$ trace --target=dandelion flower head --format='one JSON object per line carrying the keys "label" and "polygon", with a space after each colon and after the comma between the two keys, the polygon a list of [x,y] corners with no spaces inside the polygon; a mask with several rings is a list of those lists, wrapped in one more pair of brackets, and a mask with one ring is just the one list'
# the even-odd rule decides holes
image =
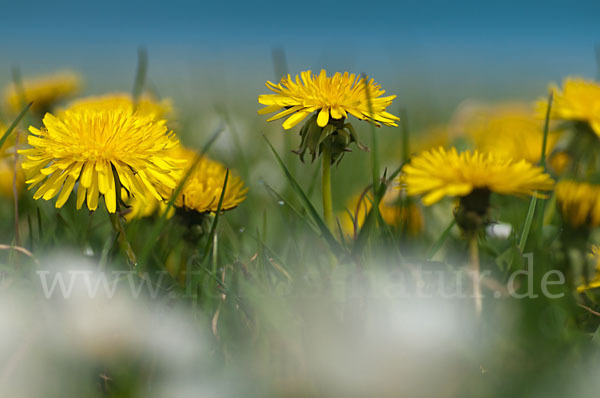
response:
{"label": "dandelion flower head", "polygon": [[[381,97],[386,92],[372,79],[366,82],[363,78],[347,72],[343,74],[338,72],[328,78],[324,69],[316,76],[310,70],[302,72],[293,79],[290,74],[277,84],[267,81],[266,86],[276,94],[264,94],[258,97],[258,102],[266,107],[260,110],[258,114],[266,114],[282,110],[281,112],[271,117],[268,121],[276,120],[284,117],[288,117],[283,124],[284,129],[290,129],[302,121],[311,113],[318,112],[317,123],[319,127],[325,127],[331,119],[342,120],[350,114],[361,120],[369,120],[391,126],[397,126],[396,122],[399,118],[387,112],[386,107],[390,106],[396,95]],[[369,107],[369,98],[372,106],[372,114]]]}
{"label": "dandelion flower head", "polygon": [[144,198],[147,194],[162,201],[161,192],[176,187],[176,175],[181,172],[181,162],[169,155],[169,150],[179,145],[178,139],[166,128],[164,120],[157,120],[152,116],[142,114],[118,107],[100,110],[95,108],[78,107],[55,116],[49,113],[44,116],[42,129],[31,127],[28,142],[32,148],[20,151],[26,158],[23,168],[28,178],[26,182],[32,188],[41,183],[33,198],[49,200],[58,195],[56,208],[62,207],[77,184],[77,209],[86,201],[89,210],[96,210],[100,194],[104,197],[107,210],[112,213],[116,212],[117,198],[116,181],[134,197]]}
{"label": "dandelion flower head", "polygon": [[[186,181],[182,191],[175,201],[175,206],[201,213],[210,212],[216,212],[218,209],[218,203],[221,196],[225,179],[227,168],[220,163],[205,156],[202,156]],[[248,191],[240,177],[230,173],[228,177],[226,189],[221,208],[221,210],[229,210],[235,208],[244,200]],[[184,148],[177,148],[172,156],[185,161],[186,167],[186,172],[192,167],[198,155],[195,151]]]}
{"label": "dandelion flower head", "polygon": [[554,183],[548,174],[544,173],[543,169],[524,160],[516,161],[498,156],[492,153],[482,153],[477,150],[459,153],[454,147],[449,150],[440,147],[422,153],[412,158],[409,164],[404,167],[401,181],[406,187],[408,196],[424,195],[422,202],[426,205],[434,204],[446,196],[456,196],[463,197],[468,195],[476,189],[483,189],[501,194],[512,195],[536,195],[536,191],[546,191],[552,189]]}

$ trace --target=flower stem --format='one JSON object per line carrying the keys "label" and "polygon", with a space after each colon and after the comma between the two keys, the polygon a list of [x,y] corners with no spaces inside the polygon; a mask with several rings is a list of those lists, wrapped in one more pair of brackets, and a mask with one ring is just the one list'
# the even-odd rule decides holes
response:
{"label": "flower stem", "polygon": [[125,253],[127,257],[130,266],[134,269],[136,269],[138,265],[137,258],[130,243],[129,242],[126,237],[125,230],[120,216],[117,208],[117,212],[113,213],[108,212],[113,230],[118,234],[118,241],[121,248]]}
{"label": "flower stem", "polygon": [[473,234],[469,239],[470,259],[470,274],[472,278],[473,288],[473,294],[475,299],[475,303],[476,315],[478,319],[481,315],[482,307],[482,301],[481,290],[479,282],[480,276],[479,255],[477,238],[477,234]]}
{"label": "flower stem", "polygon": [[326,145],[324,145],[322,156],[322,194],[323,208],[325,223],[332,232],[334,229],[334,225],[332,205],[331,182],[331,153],[330,148]]}
{"label": "flower stem", "polygon": [[113,166],[112,170],[115,181],[115,188],[117,193],[116,210],[114,213],[108,212],[112,227],[118,237],[118,241],[121,248],[126,254],[130,267],[135,270],[138,266],[137,256],[136,256],[130,243],[127,238],[121,215],[121,204],[120,200],[121,186],[119,178],[116,171]]}

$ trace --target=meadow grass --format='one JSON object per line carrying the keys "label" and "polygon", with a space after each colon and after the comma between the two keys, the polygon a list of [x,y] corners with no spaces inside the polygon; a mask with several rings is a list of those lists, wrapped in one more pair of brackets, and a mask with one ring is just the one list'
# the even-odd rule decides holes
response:
{"label": "meadow grass", "polygon": [[[411,143],[423,137],[408,131],[409,111],[401,110],[401,129],[365,123],[355,123],[359,137],[370,136],[370,153],[354,149],[330,170],[332,216],[337,219],[330,224],[316,183],[321,165],[319,161],[304,163],[290,153],[297,135],[251,116],[237,117],[225,105],[217,112],[227,131],[199,132],[182,126],[176,132],[183,142],[205,142],[161,213],[126,222],[118,213],[108,214],[101,200],[97,210],[76,209],[75,194],[58,210],[51,201],[33,200],[31,190],[19,193],[17,215],[11,198],[0,199],[0,216],[4,220],[0,235],[0,295],[10,302],[19,296],[39,297],[39,272],[51,254],[63,250],[89,262],[94,272],[129,271],[153,288],[142,291],[143,307],[156,307],[183,314],[172,323],[191,332],[182,348],[175,344],[170,356],[143,345],[138,350],[114,352],[109,358],[99,354],[66,359],[67,354],[45,351],[63,331],[48,331],[37,346],[43,364],[54,364],[60,382],[37,381],[58,397],[78,391],[79,396],[192,396],[203,391],[218,396],[586,396],[597,390],[599,305],[594,291],[574,292],[580,280],[573,268],[576,255],[586,281],[594,277],[585,268],[585,238],[571,235],[571,240],[579,239],[580,253],[565,247],[565,225],[562,216],[543,221],[555,201],[492,195],[490,207],[493,221],[512,226],[505,237],[481,230],[471,241],[471,253],[475,249],[484,279],[481,315],[476,312],[468,278],[469,245],[453,218],[454,201],[448,198],[433,206],[423,208],[416,198],[399,198],[397,206],[417,205],[424,218],[424,230],[415,236],[407,233],[404,224],[386,224],[379,206],[388,191],[396,188],[403,166],[412,160]],[[176,199],[203,156],[216,157],[228,165],[215,213],[198,214],[175,207]],[[357,215],[345,205],[352,192],[372,192],[371,207],[354,239],[342,231],[341,214]],[[249,189],[246,200],[233,210],[221,211],[231,171],[241,175]],[[141,49],[132,95],[136,103],[147,87],[148,57]],[[24,117],[30,111],[30,103],[14,118],[0,140],[0,148],[17,127],[26,130]],[[153,334],[141,320],[138,328],[122,320],[110,333],[133,330],[136,336]],[[540,164],[546,170],[546,152],[551,108],[547,108]],[[12,349],[5,349],[7,364],[30,366]],[[567,279],[544,290],[551,270],[560,271]],[[11,377],[12,368],[0,365],[0,383]],[[148,344],[178,339],[169,332]],[[197,339],[204,348],[200,355],[190,348]],[[186,347],[197,356],[185,363]],[[162,368],[171,364],[178,370],[175,376]],[[126,305],[110,299],[101,306]],[[597,241],[597,230],[591,230],[589,241]],[[35,115],[29,114],[30,123],[40,125]],[[173,383],[164,395],[165,379]],[[21,390],[6,383],[9,392]],[[65,262],[76,268],[80,260]],[[80,378],[70,384],[71,373]],[[8,336],[5,342],[22,340]],[[275,66],[284,73],[288,67]],[[217,150],[221,143],[228,151]]]}

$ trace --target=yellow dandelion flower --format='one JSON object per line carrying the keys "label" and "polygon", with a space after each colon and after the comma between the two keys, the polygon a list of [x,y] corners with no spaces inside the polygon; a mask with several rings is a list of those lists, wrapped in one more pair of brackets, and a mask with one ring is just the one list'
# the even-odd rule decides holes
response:
{"label": "yellow dandelion flower", "polygon": [[[477,120],[467,124],[468,128],[464,131],[472,138],[476,147],[483,152],[493,152],[499,156],[516,160],[524,159],[531,163],[538,163],[541,157],[543,138],[544,122],[538,118],[530,107],[524,105],[520,106],[498,106],[482,112],[477,115]],[[556,132],[548,133],[546,148],[546,156],[549,157],[560,137],[560,133]]]}
{"label": "yellow dandelion flower", "polygon": [[[387,225],[394,226],[403,226],[409,235],[415,236],[424,230],[424,219],[420,208],[414,203],[410,202],[401,207],[399,200],[400,190],[389,189],[382,199],[379,206],[379,210],[383,220]],[[367,215],[372,207],[373,199],[371,193],[353,195],[347,204],[346,210],[338,215],[342,231],[347,237],[354,238],[364,224]]]}
{"label": "yellow dandelion flower", "polygon": [[555,191],[557,202],[565,220],[569,224],[574,227],[578,227],[586,225],[593,226],[600,226],[600,185],[595,185],[583,182],[578,182],[570,180],[563,180],[556,183]]}
{"label": "yellow dandelion flower", "polygon": [[172,112],[173,108],[171,99],[166,99],[158,100],[149,94],[142,94],[138,100],[137,104],[134,103],[132,95],[127,93],[112,93],[99,96],[92,96],[79,99],[71,102],[67,108],[71,110],[78,109],[95,109],[99,110],[108,109],[113,109],[121,107],[130,110],[132,113],[134,109],[141,115],[154,115],[155,118],[160,119],[167,118]]}
{"label": "yellow dandelion flower", "polygon": [[8,108],[12,112],[17,113],[23,108],[23,104],[33,101],[31,111],[42,114],[50,110],[52,106],[59,102],[69,98],[78,92],[81,86],[81,79],[77,74],[70,72],[64,72],[53,75],[23,80],[21,89],[12,84],[6,88],[4,95],[5,102]]}
{"label": "yellow dandelion flower", "polygon": [[[600,137],[600,84],[596,82],[578,78],[571,77],[564,80],[562,92],[557,86],[553,85],[550,87],[554,92],[554,96],[550,116],[555,119],[587,122],[596,134]],[[547,108],[547,100],[540,100],[537,105],[540,116],[545,115]]]}
{"label": "yellow dandelion flower", "polygon": [[456,196],[463,197],[469,195],[475,190],[486,190],[500,194],[517,195],[535,195],[537,191],[546,191],[552,189],[554,183],[548,174],[544,173],[542,168],[535,166],[524,160],[516,161],[498,156],[492,153],[486,153],[466,151],[459,154],[456,149],[452,148],[448,151],[441,147],[420,154],[412,158],[409,164],[404,167],[402,181],[406,186],[408,196],[425,195],[422,202],[426,205],[431,205],[437,202],[445,196]]}
{"label": "yellow dandelion flower", "polygon": [[[123,202],[127,205],[128,209],[124,214],[125,219],[129,222],[136,219],[153,216],[155,214],[163,214],[167,208],[167,200],[158,200],[152,196],[144,197],[146,198],[132,197],[130,196],[125,189],[122,189],[121,197]],[[167,218],[171,218],[174,214],[174,208],[172,207],[167,215]]]}
{"label": "yellow dandelion flower", "polygon": [[[362,78],[347,72],[343,74],[338,72],[328,78],[324,69],[319,75],[313,75],[310,70],[303,72],[293,80],[290,75],[281,79],[280,83],[275,84],[267,80],[266,86],[277,94],[267,94],[258,96],[258,102],[266,107],[260,110],[258,114],[266,114],[285,109],[268,120],[272,121],[289,116],[283,124],[284,129],[290,129],[306,118],[310,114],[318,111],[317,123],[319,127],[325,127],[331,119],[340,120],[347,118],[349,113],[360,120],[369,120],[391,126],[397,126],[396,122],[399,118],[387,112],[386,107],[390,106],[395,96],[380,97],[386,92],[371,79],[367,84],[368,93],[365,89],[365,83]],[[369,112],[368,96],[370,98],[373,114]]]}
{"label": "yellow dandelion flower", "polygon": [[[203,156],[187,180],[179,196],[175,202],[175,206],[201,213],[216,212],[224,181],[226,169],[222,164],[207,157]],[[153,197],[148,197],[142,200],[125,196],[124,201],[130,207],[130,211],[126,216],[128,220],[136,218],[151,216],[157,211],[163,213],[166,209],[167,200],[172,197],[174,190],[170,189],[160,193],[166,200],[157,200]],[[241,179],[230,172],[225,195],[223,199],[221,210],[230,210],[236,207],[243,201],[248,190]],[[177,177],[177,184],[183,178],[196,159],[197,154],[194,150],[178,147],[169,151],[169,155],[183,163],[184,171]],[[172,211],[166,216],[170,217],[174,214]]]}
{"label": "yellow dandelion flower", "polygon": [[[175,206],[201,213],[210,212],[216,212],[221,194],[227,169],[222,164],[207,157],[203,156],[186,181],[181,193],[175,202]],[[244,187],[244,184],[240,177],[234,175],[230,172],[224,197],[222,203],[221,210],[229,210],[235,208],[244,200],[248,189]],[[189,149],[179,148],[173,156],[185,161],[188,168],[192,166],[197,154],[196,152]]]}
{"label": "yellow dandelion flower", "polygon": [[67,111],[57,117],[47,112],[43,120],[44,127],[40,129],[30,127],[28,142],[32,148],[20,151],[26,158],[23,168],[28,178],[26,182],[31,188],[42,182],[33,198],[49,200],[57,195],[56,208],[62,207],[77,183],[77,209],[87,200],[87,206],[91,211],[97,208],[99,195],[103,195],[108,212],[116,212],[117,197],[115,175],[122,186],[134,197],[154,196],[158,201],[163,199],[160,193],[168,188],[172,189],[177,185],[174,175],[181,172],[181,162],[169,155],[168,150],[180,145],[173,133],[167,130],[164,120],[156,121],[153,116],[143,115],[120,108],[102,110],[81,108]]}

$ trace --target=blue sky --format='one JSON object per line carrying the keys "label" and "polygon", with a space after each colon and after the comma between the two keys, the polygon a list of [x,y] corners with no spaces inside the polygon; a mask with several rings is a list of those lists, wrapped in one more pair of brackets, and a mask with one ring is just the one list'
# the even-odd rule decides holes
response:
{"label": "blue sky", "polygon": [[219,2],[183,1],[87,2],[39,1],[4,2],[0,19],[0,83],[10,79],[10,67],[19,66],[26,75],[68,67],[80,70],[89,77],[91,91],[129,86],[134,73],[136,48],[144,45],[150,53],[152,79],[167,89],[185,88],[191,80],[197,80],[201,89],[210,90],[221,81],[234,93],[250,74],[256,82],[248,85],[251,93],[261,91],[264,79],[274,79],[270,52],[274,46],[284,48],[292,74],[305,69],[349,70],[353,72],[367,72],[389,87],[416,95],[420,93],[453,93],[457,98],[485,93],[498,97],[511,95],[528,96],[544,90],[547,83],[571,74],[595,77],[597,69],[593,47],[600,42],[600,1],[563,2],[543,1],[443,1],[343,2],[239,1]]}

